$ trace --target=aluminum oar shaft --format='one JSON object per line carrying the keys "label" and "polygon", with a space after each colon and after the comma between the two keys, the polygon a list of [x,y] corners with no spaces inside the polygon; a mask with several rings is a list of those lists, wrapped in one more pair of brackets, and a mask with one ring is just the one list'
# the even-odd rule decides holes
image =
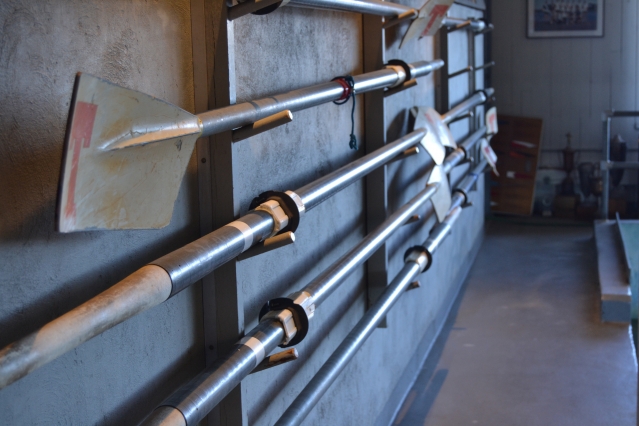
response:
{"label": "aluminum oar shaft", "polygon": [[[225,397],[256,366],[284,340],[284,331],[280,322],[273,319],[264,319],[240,341],[228,355],[201,373],[173,395],[147,419],[148,425],[168,414],[178,421],[174,425],[180,424],[195,425]],[[356,268],[364,263],[384,242],[431,198],[437,188],[430,185],[388,218],[354,247],[323,272],[300,291],[290,296],[301,295],[308,298],[307,305],[316,309]],[[482,137],[476,132],[460,143],[460,147],[451,153],[444,162],[444,168],[450,170],[467,158],[467,151]],[[298,194],[313,194],[314,183],[298,190]],[[430,205],[425,216],[430,216],[433,210]],[[166,407],[172,407],[173,411]]]}
{"label": "aluminum oar shaft", "polygon": [[395,3],[377,0],[291,0],[287,6],[293,6],[318,9],[336,10],[350,12],[369,14],[388,17],[394,17],[415,9],[410,7]]}
{"label": "aluminum oar shaft", "polygon": [[[112,287],[22,339],[0,350],[0,389],[101,333],[130,318],[165,301],[173,295],[184,289],[222,265],[271,235],[274,227],[274,218],[263,211],[253,210],[230,224],[218,229],[138,270]],[[312,206],[340,191],[374,169],[386,163],[409,148],[419,143],[424,134],[424,129],[418,129],[410,134],[379,149],[358,160],[355,166],[349,164],[330,174],[330,179],[321,178],[322,183],[310,186],[316,194],[322,195],[308,202]]]}
{"label": "aluminum oar shaft", "polygon": [[[208,136],[244,126],[286,110],[294,112],[341,99],[344,95],[344,87],[340,82],[332,81],[290,91],[285,93],[221,108],[198,114],[203,126],[202,136]],[[388,68],[359,75],[354,77],[354,93],[361,93],[393,86],[415,78],[422,77],[443,66],[443,60],[435,60],[433,61],[420,61],[410,64],[411,75],[407,76],[404,72],[394,68]]]}
{"label": "aluminum oar shaft", "polygon": [[276,426],[290,426],[299,425],[307,416],[368,338],[374,331],[396,302],[409,286],[428,265],[430,257],[449,233],[454,223],[460,215],[461,207],[465,200],[466,196],[476,181],[480,172],[487,166],[483,161],[478,167],[463,180],[459,188],[462,192],[455,193],[453,197],[453,203],[444,221],[435,227],[423,245],[429,253],[422,253],[408,258],[405,265],[399,273],[320,369],[276,423]]}

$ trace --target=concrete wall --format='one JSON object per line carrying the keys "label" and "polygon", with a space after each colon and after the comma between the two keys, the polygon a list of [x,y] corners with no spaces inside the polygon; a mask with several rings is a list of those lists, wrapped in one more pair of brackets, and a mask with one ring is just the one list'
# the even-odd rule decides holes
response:
{"label": "concrete wall", "polygon": [[[193,110],[193,86],[189,0],[168,0],[149,3],[126,1],[103,2],[35,1],[3,1],[0,5],[0,181],[0,348],[20,338],[106,289],[141,266],[198,236],[196,169],[194,161],[190,166],[179,195],[171,225],[161,230],[61,234],[54,231],[55,203],[67,116],[75,75],[77,71],[87,72]],[[201,289],[196,286],[156,308],[106,332],[6,388],[0,391],[0,425],[68,424],[132,424],[138,422],[175,387],[204,365],[202,334]]]}
{"label": "concrete wall", "polygon": [[[2,347],[93,296],[147,262],[199,236],[199,226],[195,160],[189,169],[170,226],[160,231],[92,232],[64,235],[53,232],[53,216],[67,110],[75,71],[89,72],[180,105],[190,110],[194,109],[189,2],[115,2],[91,4],[59,1],[3,4],[0,8],[3,32],[0,47],[0,89],[6,102],[0,108],[2,133],[0,174],[8,184],[0,188],[3,275],[0,279],[0,343]],[[0,392],[0,424],[70,423],[134,424],[204,365],[202,287],[197,285],[159,306],[106,332]],[[402,299],[388,317],[388,328],[378,330],[308,418],[306,425],[388,423],[392,414],[407,385],[405,371],[425,355],[472,256],[471,247],[479,240],[483,227],[482,188],[472,196],[478,208],[466,209],[455,231],[438,252],[432,270],[422,277],[423,288]],[[361,15],[287,7],[267,16],[248,16],[235,21],[235,66],[238,102],[362,71],[362,20]],[[358,98],[355,129],[362,146],[358,152],[348,149],[351,105],[324,105],[296,113],[294,122],[233,146],[233,196],[244,214],[251,199],[262,191],[294,189],[363,155],[363,101]],[[256,324],[259,308],[265,301],[302,287],[365,236],[365,184],[360,181],[308,213],[296,233],[296,244],[239,263],[236,269],[246,331]],[[298,346],[300,361],[249,376],[241,385],[245,424],[272,425],[367,309],[366,271],[362,266],[317,311],[308,338]],[[389,122],[388,142],[406,133],[410,106],[434,106],[435,77],[426,77],[415,88],[389,98],[385,105]],[[425,186],[424,153],[389,167],[389,214]],[[435,58],[434,40],[428,37],[397,50],[405,25],[386,33],[387,59],[398,58],[408,61]],[[423,242],[434,222],[418,223],[403,228],[389,243],[391,277],[399,270],[406,247]],[[464,17],[475,12],[456,6],[451,15]],[[462,122],[453,129],[457,138],[468,133]],[[450,48],[465,52],[462,36]],[[452,92],[457,102],[465,95],[462,89]]]}
{"label": "concrete wall", "polygon": [[[604,38],[592,38],[526,39],[526,1],[492,0],[493,22],[496,28],[493,40],[493,57],[498,65],[492,74],[497,92],[497,103],[500,113],[544,119],[542,149],[560,149],[566,146],[566,133],[572,132],[574,149],[594,150],[580,153],[576,161],[597,161],[602,158],[603,144],[601,115],[604,110],[639,110],[639,6],[635,0],[605,0]],[[614,119],[613,134],[620,133],[628,143],[628,149],[636,149],[639,121],[635,119]],[[559,167],[561,160],[558,152],[545,152],[541,158],[541,166]]]}
{"label": "concrete wall", "polygon": [[[402,299],[389,315],[387,328],[377,330],[306,420],[307,425],[340,425],[384,423],[390,421],[395,407],[386,405],[390,398],[403,392],[402,374],[416,352],[428,350],[428,345],[419,346],[425,334],[430,342],[459,283],[460,260],[471,259],[471,246],[480,238],[483,227],[483,194],[481,190],[473,195],[478,207],[465,211],[459,227],[438,253],[432,271],[422,279],[423,288]],[[250,16],[235,22],[238,101],[291,89],[339,75],[360,73],[362,60],[361,17],[353,14],[292,8],[282,9],[264,17]],[[293,123],[235,146],[234,174],[243,212],[252,197],[267,189],[291,189],[362,155],[365,147],[358,152],[349,150],[350,104],[340,107],[328,104],[295,114]],[[297,231],[296,244],[241,263],[238,281],[242,284],[247,331],[256,324],[259,307],[268,299],[300,289],[365,236],[364,184],[359,182],[308,213]],[[365,312],[367,301],[366,271],[362,266],[317,310],[308,337],[296,347],[301,355],[299,361],[249,376],[244,382],[242,391],[250,425],[270,425],[275,422]],[[408,132],[408,109],[413,106],[435,106],[435,77],[419,79],[418,87],[386,99],[387,140],[392,141]],[[389,215],[415,195],[426,184],[427,172],[422,154],[388,167]],[[402,228],[389,242],[391,278],[402,268],[404,251],[412,245],[423,243],[435,222],[431,219]],[[435,39],[427,38],[413,42],[399,51],[398,46],[406,26],[386,32],[386,59],[400,58],[408,62],[435,59]],[[465,32],[450,37],[456,63],[465,61]],[[467,96],[467,82],[461,79],[454,83],[451,100],[454,104]],[[362,146],[362,99],[360,95],[356,115],[358,135]],[[455,6],[450,15],[464,17],[478,14],[470,9]],[[461,123],[454,128],[455,137],[467,135],[467,123]],[[418,0],[407,4],[420,7]]]}

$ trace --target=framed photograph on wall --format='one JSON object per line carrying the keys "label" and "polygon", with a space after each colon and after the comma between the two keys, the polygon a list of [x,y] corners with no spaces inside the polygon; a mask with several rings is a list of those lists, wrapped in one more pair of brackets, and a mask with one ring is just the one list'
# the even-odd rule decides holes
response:
{"label": "framed photograph on wall", "polygon": [[584,37],[603,37],[603,28],[604,0],[527,0],[527,37],[532,38]]}

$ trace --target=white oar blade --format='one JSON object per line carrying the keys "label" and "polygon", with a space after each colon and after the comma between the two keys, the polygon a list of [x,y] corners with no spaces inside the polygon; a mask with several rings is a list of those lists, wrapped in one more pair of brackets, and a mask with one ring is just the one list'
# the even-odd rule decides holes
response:
{"label": "white oar blade", "polygon": [[413,108],[411,111],[415,119],[414,129],[423,128],[427,129],[427,133],[422,139],[420,143],[433,160],[436,165],[441,165],[445,159],[446,155],[446,151],[444,146],[441,142],[435,126],[432,122],[432,120],[428,120],[426,113],[427,108],[418,107],[420,108]]}
{"label": "white oar blade", "polygon": [[452,203],[452,197],[447,174],[443,170],[441,166],[435,166],[431,172],[428,180],[428,184],[436,183],[439,185],[437,190],[430,200],[432,202],[438,222],[442,222],[446,217]]}
{"label": "white oar blade", "polygon": [[486,139],[481,139],[481,152],[483,157],[491,167],[496,176],[499,176],[496,166],[497,160],[498,159],[496,154],[491,147]]}
{"label": "white oar blade", "polygon": [[493,107],[486,112],[485,121],[487,129],[487,136],[489,140],[498,133],[498,127],[497,108]]}
{"label": "white oar blade", "polygon": [[449,128],[443,121],[440,114],[432,108],[428,107],[418,107],[416,115],[416,122],[415,127],[426,127],[434,136],[442,146],[454,149],[458,148]]}
{"label": "white oar blade", "polygon": [[60,233],[96,229],[133,229],[158,228],[168,225],[183,177],[197,139],[201,131],[201,122],[197,117],[175,106],[145,94],[118,86],[88,74],[78,74],[67,130],[58,203],[58,228]]}
{"label": "white oar blade", "polygon": [[429,0],[420,8],[418,17],[412,22],[404,36],[400,45],[400,49],[405,43],[417,37],[434,36],[441,26],[443,20],[454,1],[455,0]]}

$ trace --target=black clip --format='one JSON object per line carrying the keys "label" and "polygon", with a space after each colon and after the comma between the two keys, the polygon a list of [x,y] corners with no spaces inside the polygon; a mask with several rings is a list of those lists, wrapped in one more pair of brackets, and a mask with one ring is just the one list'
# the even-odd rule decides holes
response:
{"label": "black clip", "polygon": [[309,327],[309,319],[305,309],[301,305],[297,304],[290,298],[277,298],[267,301],[260,311],[259,316],[259,321],[267,314],[272,311],[278,311],[288,309],[292,314],[297,331],[294,337],[286,344],[279,345],[280,347],[285,348],[295,345],[303,340],[307,335]]}
{"label": "black clip", "polygon": [[299,225],[301,213],[295,201],[289,195],[284,192],[274,191],[267,191],[260,194],[252,200],[249,209],[252,210],[256,208],[261,204],[269,200],[273,200],[278,202],[280,206],[284,211],[288,218],[288,222],[287,226],[280,230],[278,233],[279,234],[291,231],[294,233]]}

